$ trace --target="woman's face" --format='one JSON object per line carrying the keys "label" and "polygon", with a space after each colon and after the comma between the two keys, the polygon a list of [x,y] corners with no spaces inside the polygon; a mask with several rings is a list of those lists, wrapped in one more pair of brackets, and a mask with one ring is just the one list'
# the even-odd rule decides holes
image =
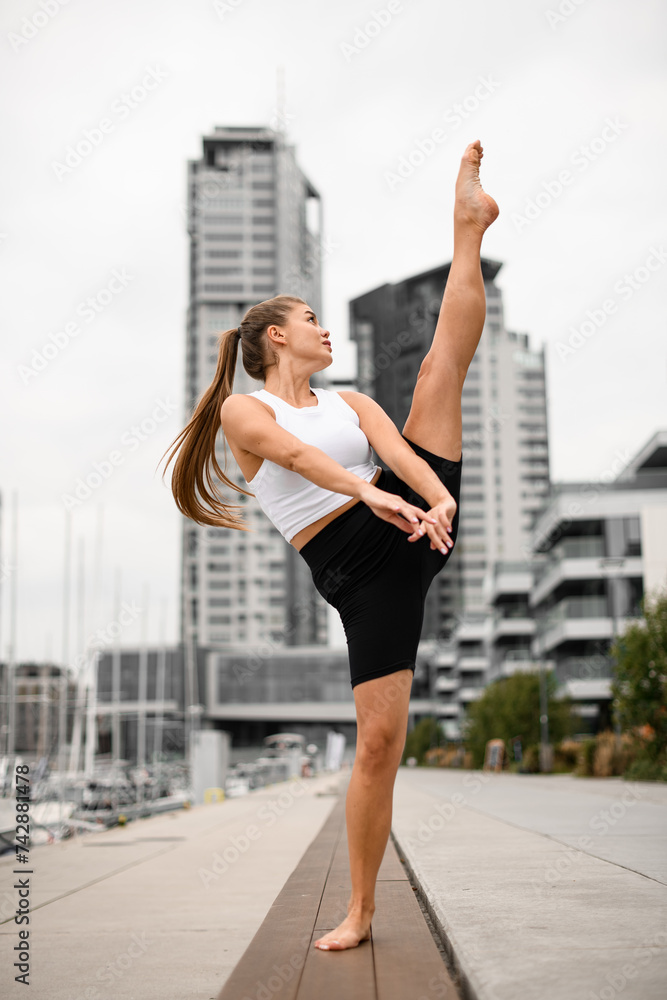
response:
{"label": "woman's face", "polygon": [[307,305],[298,302],[292,311],[286,327],[270,326],[267,332],[272,342],[277,348],[279,344],[285,345],[278,350],[286,350],[294,361],[302,361],[312,363],[314,372],[329,366],[332,362],[332,351],[329,332],[321,326],[314,311]]}

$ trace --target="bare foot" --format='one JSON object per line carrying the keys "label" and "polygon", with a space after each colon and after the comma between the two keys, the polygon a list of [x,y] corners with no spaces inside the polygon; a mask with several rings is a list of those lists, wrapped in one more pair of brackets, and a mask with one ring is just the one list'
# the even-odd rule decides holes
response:
{"label": "bare foot", "polygon": [[475,141],[467,146],[462,158],[461,165],[455,188],[455,207],[454,212],[455,222],[474,226],[483,232],[494,222],[500,212],[496,201],[482,189],[479,177],[479,170],[483,149],[479,140]]}
{"label": "bare foot", "polygon": [[344,950],[350,948],[357,947],[361,941],[370,939],[370,919],[353,916],[347,916],[338,927],[314,942],[314,946],[322,950]]}

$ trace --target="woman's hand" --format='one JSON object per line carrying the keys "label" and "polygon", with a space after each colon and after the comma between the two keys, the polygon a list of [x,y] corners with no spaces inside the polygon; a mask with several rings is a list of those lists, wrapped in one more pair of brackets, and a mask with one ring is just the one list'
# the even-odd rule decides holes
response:
{"label": "woman's hand", "polygon": [[426,533],[429,537],[431,550],[437,549],[444,554],[453,547],[454,543],[451,538],[452,523],[457,507],[456,501],[449,495],[429,510],[427,519],[422,520],[419,526],[409,537],[407,541],[416,541]]}
{"label": "woman's hand", "polygon": [[410,504],[401,497],[377,488],[369,483],[362,491],[359,498],[380,518],[398,527],[408,534],[416,532],[421,523],[435,526],[437,522],[436,517],[415,506]]}

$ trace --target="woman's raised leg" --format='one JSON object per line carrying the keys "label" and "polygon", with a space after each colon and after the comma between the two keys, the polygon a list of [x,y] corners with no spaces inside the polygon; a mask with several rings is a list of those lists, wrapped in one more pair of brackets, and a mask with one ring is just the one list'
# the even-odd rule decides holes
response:
{"label": "woman's raised leg", "polygon": [[481,243],[484,232],[499,214],[495,200],[483,191],[479,178],[479,166],[483,154],[480,142],[476,140],[467,147],[463,155],[456,185],[454,216],[454,252],[441,308],[432,344],[421,365],[413,396],[411,409],[403,429],[405,437],[441,457],[457,462],[461,457],[462,445],[461,394],[467,371],[480,339],[485,319],[486,305],[480,258]]}
{"label": "woman's raised leg", "polygon": [[407,729],[410,693],[413,676],[412,669],[405,669],[357,684],[354,689],[357,719],[357,742],[355,759],[346,799],[346,821],[352,890],[347,909],[348,916],[334,929],[315,941],[315,946],[325,950],[343,950],[357,945],[370,936],[370,926],[375,907],[375,887],[378,871],[384,855],[391,827],[394,783],[404,748]]}

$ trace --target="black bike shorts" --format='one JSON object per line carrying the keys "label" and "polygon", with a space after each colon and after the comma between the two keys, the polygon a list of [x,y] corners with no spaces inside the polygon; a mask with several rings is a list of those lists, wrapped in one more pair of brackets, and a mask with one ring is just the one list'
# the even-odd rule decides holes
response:
{"label": "black bike shorts", "polygon": [[[444,553],[430,548],[430,539],[426,534],[416,541],[408,542],[409,534],[375,515],[365,503],[359,501],[327,524],[299,550],[310,569],[316,589],[339,612],[345,633],[349,656],[352,688],[361,682],[407,668],[415,669],[415,660],[423,623],[425,598],[434,577],[444,568],[453,548]],[[427,462],[456,501],[457,509],[452,522],[451,538],[455,543],[458,531],[462,458],[455,462],[436,455],[409,440],[402,435],[415,452]],[[376,484],[377,488],[399,495],[408,502],[427,512],[430,505],[394,473],[383,469]]]}

